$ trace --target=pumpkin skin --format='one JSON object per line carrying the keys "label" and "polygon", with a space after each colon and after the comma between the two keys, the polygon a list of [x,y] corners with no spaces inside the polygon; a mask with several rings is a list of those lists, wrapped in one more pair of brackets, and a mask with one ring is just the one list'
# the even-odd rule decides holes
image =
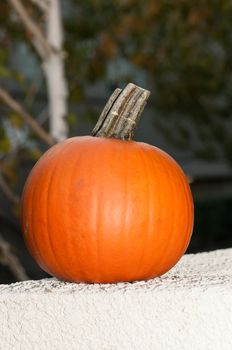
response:
{"label": "pumpkin skin", "polygon": [[70,138],[52,147],[41,157],[32,170],[26,182],[21,201],[21,225],[24,239],[29,251],[42,269],[60,279],[77,282],[106,283],[125,281],[146,280],[163,274],[173,267],[185,252],[191,237],[193,225],[193,204],[191,192],[185,176],[178,164],[165,152],[153,146],[144,143],[86,136]]}

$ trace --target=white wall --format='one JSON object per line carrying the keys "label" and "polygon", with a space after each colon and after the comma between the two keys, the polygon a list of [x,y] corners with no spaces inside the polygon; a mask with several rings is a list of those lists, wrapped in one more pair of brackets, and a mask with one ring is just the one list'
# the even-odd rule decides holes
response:
{"label": "white wall", "polygon": [[184,256],[177,266],[164,276],[146,282],[126,283],[107,285],[91,284],[78,284],[61,282],[55,279],[47,279],[0,286],[0,349],[6,350],[11,349],[66,350],[117,350],[183,350],[232,350],[232,248],[215,252]]}

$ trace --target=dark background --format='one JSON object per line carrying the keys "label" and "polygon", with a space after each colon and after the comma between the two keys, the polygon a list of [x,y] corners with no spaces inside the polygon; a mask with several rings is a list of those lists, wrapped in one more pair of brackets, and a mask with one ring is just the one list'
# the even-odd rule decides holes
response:
{"label": "dark background", "polygon": [[[192,253],[232,247],[232,173],[231,169],[232,161],[231,117],[232,105],[232,33],[231,29],[232,3],[228,0],[214,1],[210,0],[180,1],[171,2],[166,0],[124,1],[82,1],[68,0],[60,2],[65,38],[64,43],[66,76],[69,88],[67,120],[69,127],[69,136],[90,134],[93,127],[108,97],[116,87],[122,88],[130,81],[150,90],[152,95],[135,136],[136,140],[150,143],[163,149],[175,158],[182,167],[189,179],[195,203],[195,222],[193,235],[187,253]],[[45,276],[29,256],[22,240],[18,216],[19,209],[18,202],[25,180],[32,166],[47,148],[12,109],[3,102],[0,106],[0,173],[12,192],[10,196],[0,185],[0,234],[12,254],[16,256],[30,278],[41,278]],[[48,130],[49,118],[47,92],[40,60],[32,45],[30,33],[26,30],[15,12],[7,2],[0,2],[0,85],[34,117],[44,129]],[[18,280],[4,257],[0,247],[0,283],[9,283]],[[44,31],[45,21],[42,11],[30,2],[22,1],[35,22]]]}

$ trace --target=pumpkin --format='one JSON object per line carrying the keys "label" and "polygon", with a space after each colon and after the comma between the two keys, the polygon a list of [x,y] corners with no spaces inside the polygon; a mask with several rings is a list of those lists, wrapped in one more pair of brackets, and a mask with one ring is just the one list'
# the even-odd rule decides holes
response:
{"label": "pumpkin", "polygon": [[[147,279],[162,275],[175,265],[185,252],[190,240],[193,224],[193,203],[190,189],[185,175],[177,163],[165,152],[151,145],[122,138],[103,137],[92,136],[74,137],[57,144],[51,148],[41,157],[32,170],[25,184],[21,202],[21,223],[24,239],[29,251],[41,268],[60,279],[74,282],[107,283]],[[118,117],[119,113],[111,110],[111,115]],[[129,89],[142,89],[130,84]],[[109,110],[110,106],[100,119],[104,119]],[[131,126],[125,135],[131,135]],[[121,96],[117,93],[113,103]],[[125,95],[121,98],[125,103]],[[137,105],[141,105],[141,100]]]}

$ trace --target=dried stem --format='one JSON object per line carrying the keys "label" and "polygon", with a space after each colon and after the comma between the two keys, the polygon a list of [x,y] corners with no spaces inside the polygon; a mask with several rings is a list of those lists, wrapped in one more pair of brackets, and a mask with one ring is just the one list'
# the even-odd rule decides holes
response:
{"label": "dried stem", "polygon": [[116,89],[108,101],[92,133],[93,136],[112,138],[115,138],[125,140],[131,140],[133,136],[133,132],[137,125],[150,93],[149,91],[130,83],[126,86],[124,90]]}
{"label": "dried stem", "polygon": [[24,122],[28,124],[37,136],[38,136],[51,147],[54,143],[55,145],[55,140],[34,120],[32,116],[31,116],[25,111],[24,110],[21,105],[12,98],[4,89],[0,88],[0,99],[21,117],[24,121]]}
{"label": "dried stem", "polygon": [[96,125],[95,126],[92,133],[93,136],[97,136],[97,135],[101,129],[112,107],[112,106],[115,102],[119,95],[122,91],[122,89],[117,88],[110,97],[107,102],[98,120]]}
{"label": "dried stem", "polygon": [[29,277],[26,273],[24,268],[20,262],[17,256],[12,252],[11,246],[0,234],[0,263],[7,266],[18,281],[22,281],[30,279],[29,278]]}

